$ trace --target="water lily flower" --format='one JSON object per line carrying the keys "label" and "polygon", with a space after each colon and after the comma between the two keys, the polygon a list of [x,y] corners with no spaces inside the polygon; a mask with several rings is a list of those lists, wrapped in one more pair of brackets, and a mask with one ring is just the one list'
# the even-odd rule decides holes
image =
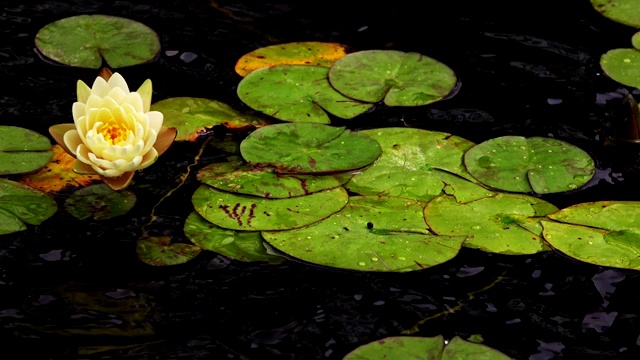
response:
{"label": "water lily flower", "polygon": [[136,170],[144,169],[154,163],[161,154],[166,151],[176,137],[177,129],[163,126],[163,113],[156,111],[150,111],[152,85],[150,80],[146,80],[137,91],[131,93],[124,78],[118,73],[113,74],[107,69],[103,69],[90,88],[80,79],[77,84],[77,99],[72,108],[74,124],[60,124],[50,127],[49,131],[56,142],[68,153],[76,158],[74,172],[89,174],[98,174],[113,190],[120,190],[129,185]]}

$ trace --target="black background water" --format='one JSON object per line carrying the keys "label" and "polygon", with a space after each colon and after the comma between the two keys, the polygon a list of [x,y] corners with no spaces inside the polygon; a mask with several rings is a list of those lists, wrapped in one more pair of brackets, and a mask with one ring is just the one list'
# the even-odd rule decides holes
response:
{"label": "black background water", "polygon": [[[527,256],[500,256],[465,249],[454,260],[424,271],[402,274],[370,274],[327,269],[291,261],[280,265],[244,264],[206,252],[186,265],[158,269],[143,264],[135,258],[135,242],[153,207],[176,182],[198,150],[196,145],[176,144],[153,167],[138,174],[132,189],[140,200],[130,215],[103,222],[79,222],[61,210],[45,223],[21,233],[0,236],[0,357],[10,359],[96,359],[101,358],[172,359],[180,357],[194,359],[339,359],[359,345],[420,326],[412,335],[444,337],[481,335],[487,344],[517,359],[634,359],[640,357],[639,278],[637,271],[604,268],[579,262],[556,252]],[[203,1],[150,2],[54,1],[30,2],[0,1],[0,124],[22,126],[46,134],[48,126],[70,121],[77,79],[90,83],[97,71],[51,65],[35,55],[33,39],[40,27],[67,16],[98,13],[128,17],[152,27],[160,36],[163,51],[157,62],[118,70],[134,88],[150,77],[154,85],[154,101],[177,96],[207,97],[247,110],[234,93],[240,77],[232,69],[240,56],[259,47],[295,41],[335,41],[358,49],[392,49],[418,52],[440,60],[455,70],[463,86],[454,98],[419,108],[391,108],[380,105],[372,112],[352,120],[334,122],[358,129],[388,126],[406,126],[448,132],[478,143],[502,135],[551,136],[584,148],[597,162],[599,178],[578,192],[542,197],[561,208],[581,202],[604,200],[639,200],[638,148],[605,143],[626,115],[621,96],[633,90],[608,79],[598,67],[599,56],[611,48],[629,47],[634,29],[610,21],[592,9],[589,1],[489,2],[444,1],[419,3],[404,0],[355,6],[334,0],[321,2]],[[198,183],[192,178],[159,208],[153,231],[183,240],[181,225],[192,208],[188,199]],[[213,150],[204,154],[201,164],[220,159]]]}

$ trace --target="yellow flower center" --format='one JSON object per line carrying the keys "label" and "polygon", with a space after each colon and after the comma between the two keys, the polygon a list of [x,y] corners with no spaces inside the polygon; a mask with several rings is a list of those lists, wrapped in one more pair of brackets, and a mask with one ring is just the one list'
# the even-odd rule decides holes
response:
{"label": "yellow flower center", "polygon": [[129,133],[129,130],[124,122],[112,118],[108,121],[104,123],[98,128],[98,132],[103,135],[106,141],[113,145],[120,143],[122,141],[126,140]]}

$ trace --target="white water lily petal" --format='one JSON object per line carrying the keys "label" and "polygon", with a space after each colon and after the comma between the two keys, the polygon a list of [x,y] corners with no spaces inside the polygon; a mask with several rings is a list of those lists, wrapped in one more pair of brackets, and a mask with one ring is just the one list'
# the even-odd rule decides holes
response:
{"label": "white water lily petal", "polygon": [[77,102],[80,103],[86,103],[90,94],[91,94],[91,88],[90,88],[83,82],[84,81],[78,80],[77,85]]}
{"label": "white water lily petal", "polygon": [[152,96],[152,83],[150,79],[147,79],[140,87],[136,92],[140,95],[143,102],[143,112],[147,113],[148,112],[150,111],[151,100]]}
{"label": "white water lily petal", "polygon": [[144,156],[138,168],[139,169],[143,169],[149,166],[155,162],[159,156],[156,150],[152,147]]}
{"label": "white water lily petal", "polygon": [[124,78],[118,73],[113,73],[108,82],[108,86],[109,85],[111,89],[118,88],[122,90],[123,92],[128,93],[130,92],[127,84]]}
{"label": "white water lily petal", "polygon": [[67,131],[64,135],[64,142],[67,147],[72,153],[74,155],[77,148],[77,147],[83,143],[82,140],[79,135],[77,130],[69,130],[71,131]]}
{"label": "white water lily petal", "polygon": [[146,113],[148,120],[149,128],[154,130],[156,134],[159,133],[163,123],[163,115],[161,112],[157,111],[151,111]]}

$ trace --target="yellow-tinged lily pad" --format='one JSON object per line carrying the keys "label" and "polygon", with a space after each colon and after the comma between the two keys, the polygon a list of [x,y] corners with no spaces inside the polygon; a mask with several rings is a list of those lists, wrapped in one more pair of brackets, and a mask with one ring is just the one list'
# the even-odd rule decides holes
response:
{"label": "yellow-tinged lily pad", "polygon": [[405,198],[382,196],[364,196],[360,197],[350,197],[348,205],[333,215],[317,223],[298,229],[283,231],[263,231],[262,235],[269,243],[279,250],[292,256],[309,262],[325,266],[363,271],[400,272],[419,270],[439,264],[452,259],[458,252],[466,236],[437,236],[430,233],[423,217],[423,210],[426,203]]}
{"label": "yellow-tinged lily pad", "polygon": [[48,138],[36,132],[23,128],[11,126],[0,126],[0,175],[6,175],[28,173],[42,168],[51,159],[52,155],[50,151],[51,145]]}
{"label": "yellow-tinged lily pad", "polygon": [[640,202],[630,201],[600,201],[574,205],[547,216],[549,218],[558,222],[542,221],[544,238],[555,248],[570,256],[579,260],[599,265],[640,270]]}
{"label": "yellow-tinged lily pad", "polygon": [[475,248],[488,252],[514,255],[525,254],[532,254],[550,249],[542,237],[542,228],[539,222],[542,217],[558,211],[554,205],[534,197],[524,195],[500,193],[495,196],[481,199],[462,204],[456,202],[452,196],[442,195],[429,202],[424,211],[426,222],[434,232],[440,235],[459,236],[468,236],[463,246],[471,248]]}
{"label": "yellow-tinged lily pad", "polygon": [[160,50],[160,44],[157,34],[144,24],[126,18],[104,15],[78,15],[53,22],[40,29],[36,36],[35,41],[36,46],[43,55],[60,63],[80,67],[97,69],[101,67],[104,59],[111,68],[118,68],[141,64],[153,60],[158,54]]}
{"label": "yellow-tinged lily pad", "polygon": [[57,210],[57,204],[51,197],[39,191],[16,182],[0,178],[0,234],[6,234],[27,229],[25,224],[38,225],[53,215]]}
{"label": "yellow-tinged lily pad", "polygon": [[238,85],[237,94],[242,101],[252,108],[283,121],[294,122],[305,122],[329,124],[330,120],[328,113],[344,119],[350,119],[365,112],[371,108],[373,104],[358,101],[345,96],[333,88],[326,77],[330,68],[320,66],[302,65],[278,65],[272,67],[255,70],[244,78]]}
{"label": "yellow-tinged lily pad", "polygon": [[204,250],[212,251],[236,260],[246,262],[262,261],[275,264],[285,261],[284,257],[269,254],[263,244],[263,240],[259,231],[240,231],[225,229],[219,227],[209,222],[197,213],[193,212],[187,218],[184,225],[184,233],[194,244]]}
{"label": "yellow-tinged lily pad", "polygon": [[253,71],[261,68],[284,64],[313,65],[329,67],[337,60],[346,55],[347,51],[347,46],[336,43],[314,42],[296,42],[292,43],[279,44],[260,48],[244,55],[239,59],[235,66],[235,70],[239,75],[244,77]]}
{"label": "yellow-tinged lily pad", "polygon": [[176,128],[178,132],[176,138],[177,141],[195,141],[201,134],[206,133],[207,129],[217,125],[223,125],[230,129],[236,130],[257,127],[261,127],[269,124],[269,122],[259,117],[242,113],[228,105],[218,101],[201,98],[185,97],[176,97],[162,100],[151,105],[151,110],[162,112],[164,117],[164,126]]}

